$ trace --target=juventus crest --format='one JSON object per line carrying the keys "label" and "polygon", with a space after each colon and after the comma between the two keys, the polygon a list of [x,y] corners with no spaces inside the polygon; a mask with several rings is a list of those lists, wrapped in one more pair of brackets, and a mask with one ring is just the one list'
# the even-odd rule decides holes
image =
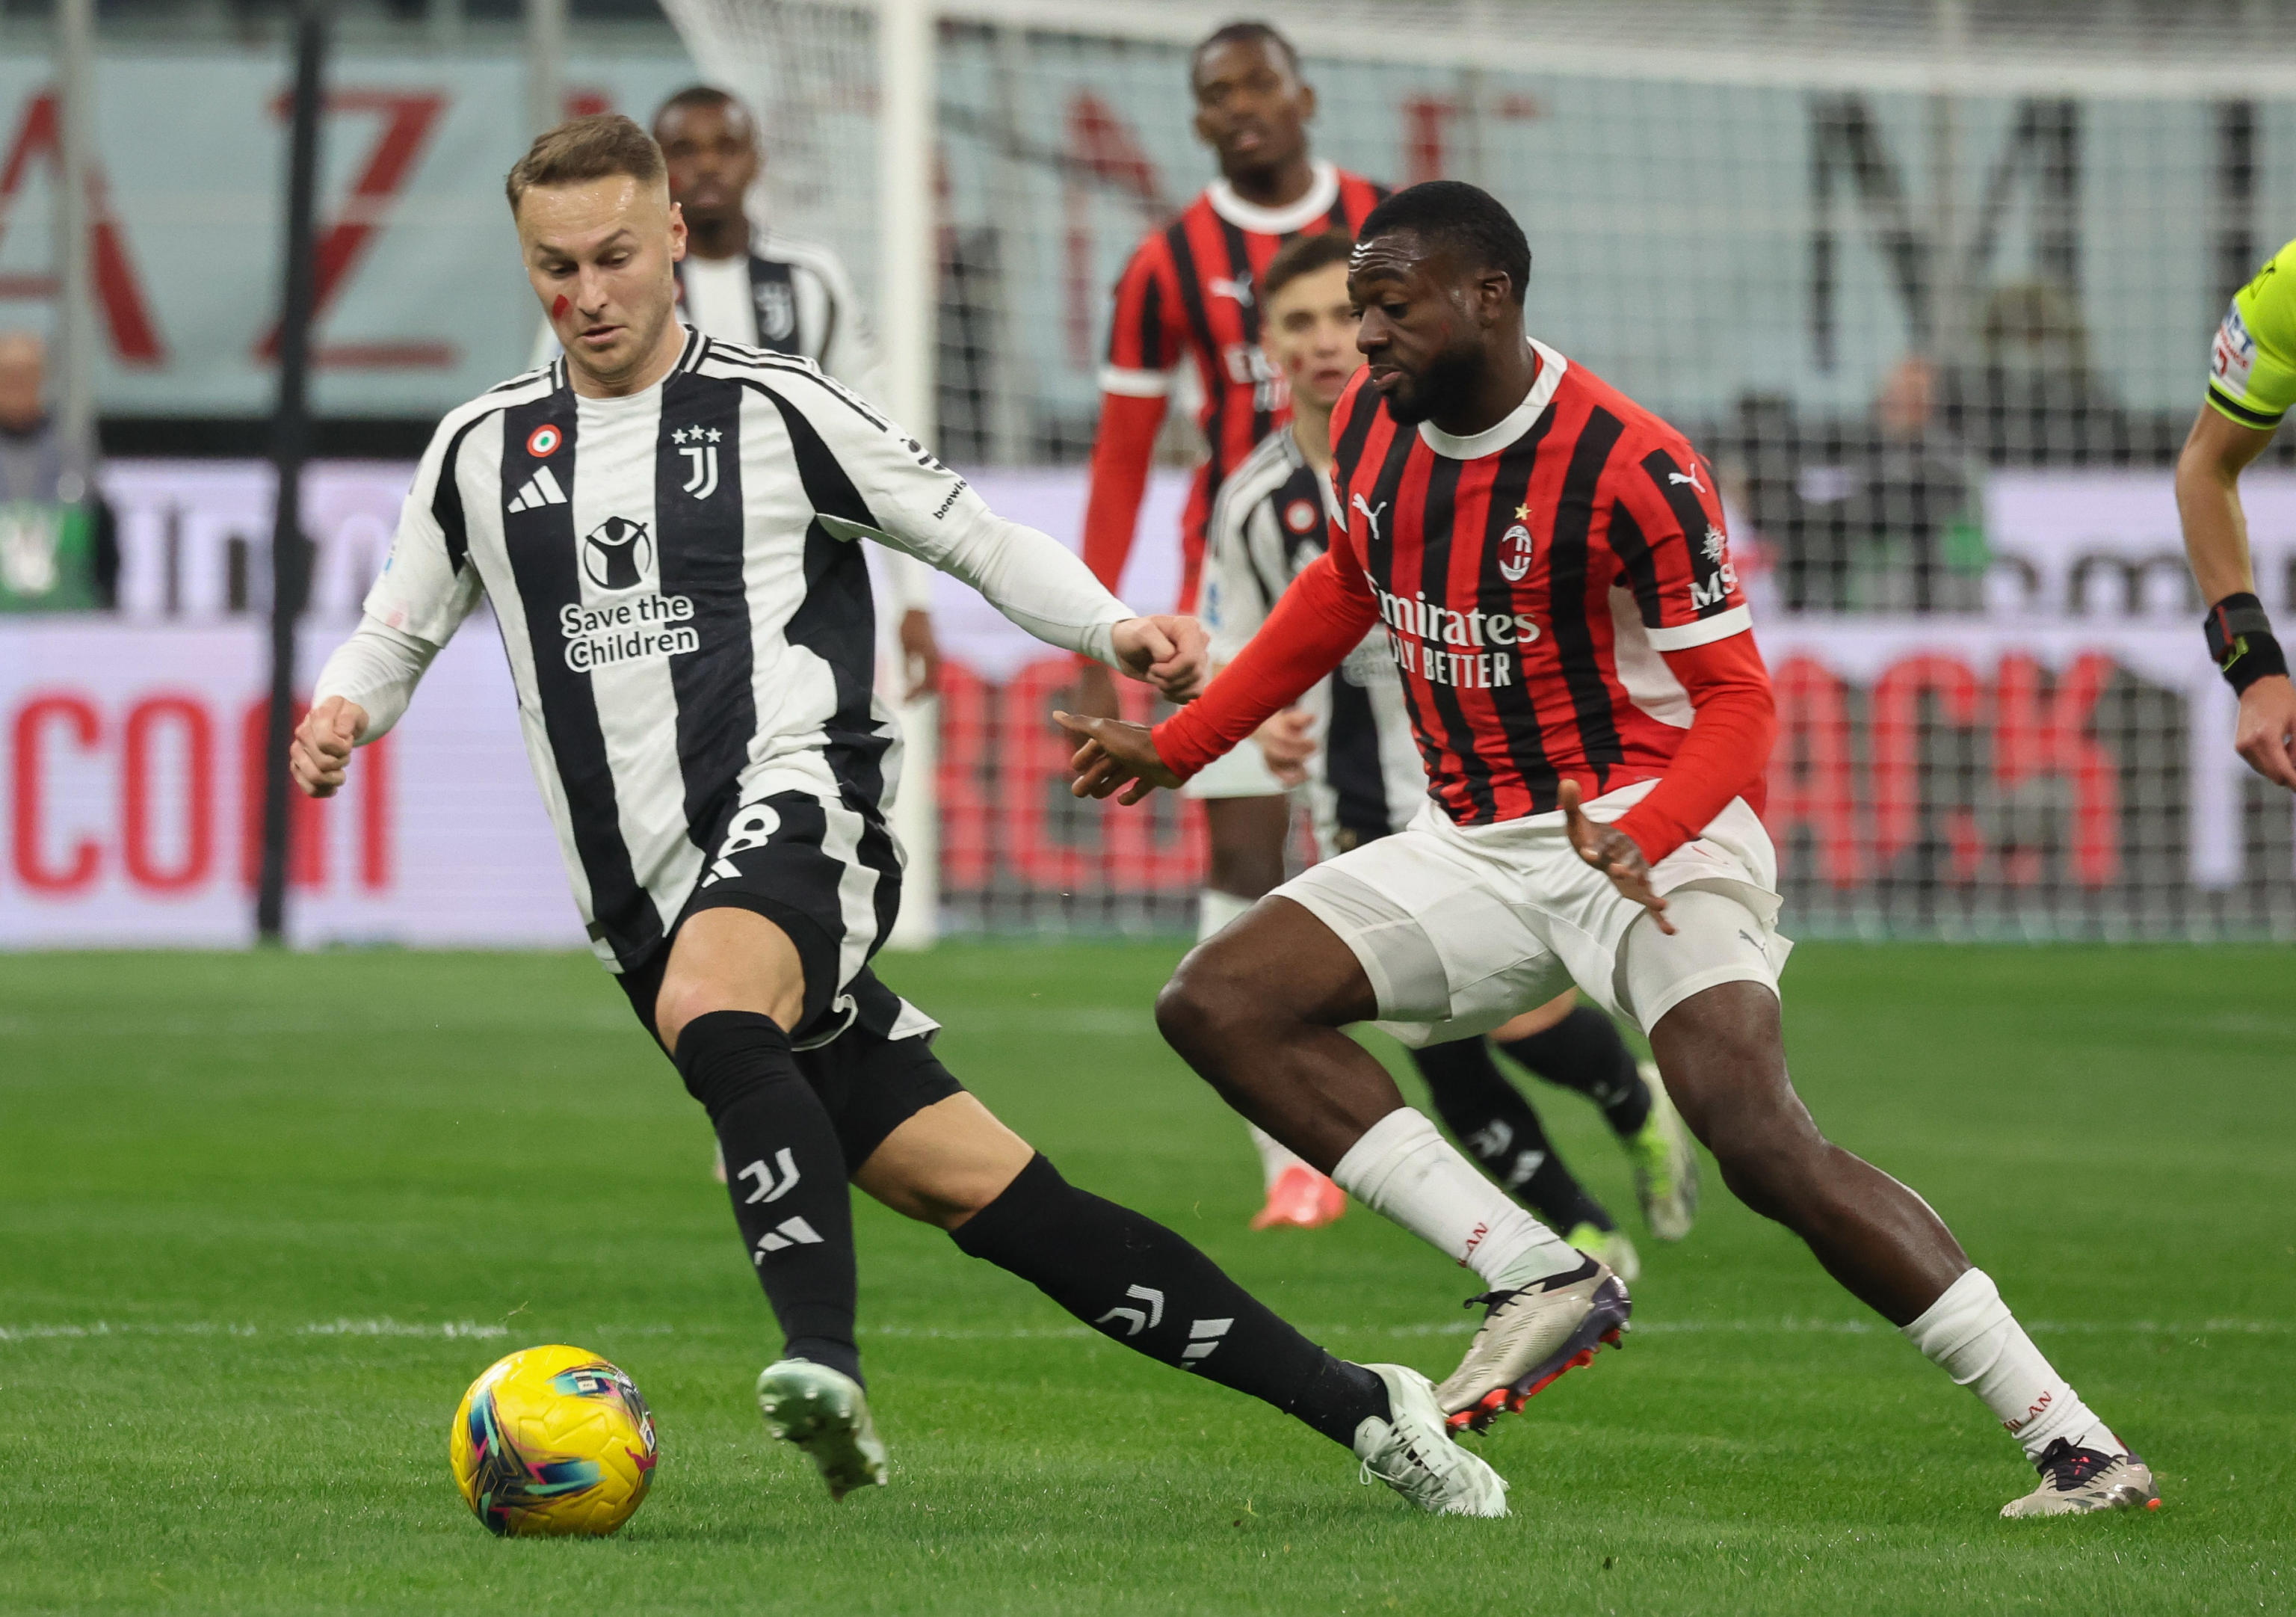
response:
{"label": "juventus crest", "polygon": [[674,443],[680,447],[678,452],[688,460],[690,473],[681,490],[698,501],[706,499],[716,491],[718,479],[719,429],[695,426],[676,430],[672,435]]}

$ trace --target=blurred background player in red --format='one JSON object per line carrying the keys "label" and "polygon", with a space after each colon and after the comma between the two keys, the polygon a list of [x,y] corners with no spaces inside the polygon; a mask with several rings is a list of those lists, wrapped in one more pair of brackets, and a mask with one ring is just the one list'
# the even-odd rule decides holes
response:
{"label": "blurred background player in red", "polygon": [[[1190,59],[1195,133],[1215,152],[1221,176],[1136,250],[1117,285],[1083,538],[1085,562],[1111,590],[1123,574],[1176,370],[1192,360],[1202,396],[1197,417],[1206,445],[1181,521],[1181,612],[1193,611],[1210,508],[1227,476],[1289,415],[1285,385],[1263,352],[1256,279],[1285,241],[1304,233],[1356,229],[1386,189],[1311,156],[1307,127],[1317,107],[1291,43],[1268,24],[1240,21],[1207,36]],[[1283,880],[1291,808],[1283,789],[1252,748],[1239,749],[1191,783],[1190,794],[1205,802],[1211,863],[1200,911],[1199,937],[1210,937]],[[1331,1182],[1255,1128],[1271,1200],[1254,1224],[1322,1224],[1339,1216],[1345,1199]],[[1116,717],[1116,688],[1100,669],[1081,668],[1072,702],[1082,713]]]}
{"label": "blurred background player in red", "polygon": [[[1570,1172],[1532,1106],[1493,1060],[1491,1040],[1524,1068],[1595,1100],[1628,1154],[1647,1226],[1660,1239],[1680,1240],[1694,1221],[1698,1165],[1686,1131],[1651,1065],[1637,1063],[1610,1018],[1568,990],[1492,1033],[1409,1051],[1446,1128],[1506,1190],[1576,1246],[1631,1282],[1639,1273],[1638,1254],[1607,1210]],[[1293,238],[1268,263],[1257,282],[1267,360],[1289,389],[1291,421],[1263,439],[1222,487],[1209,524],[1201,606],[1216,667],[1236,658],[1300,571],[1328,547],[1324,488],[1332,464],[1331,415],[1364,359],[1355,345],[1359,316],[1346,285],[1352,236],[1333,231]],[[1427,777],[1383,630],[1376,630],[1329,676],[1260,727],[1254,753],[1283,784],[1303,788],[1311,806],[1319,858],[1330,859],[1402,830],[1428,799]],[[1308,1221],[1321,1207],[1311,1185],[1331,1182],[1303,1162],[1287,1169],[1272,1188],[1258,1225]]]}

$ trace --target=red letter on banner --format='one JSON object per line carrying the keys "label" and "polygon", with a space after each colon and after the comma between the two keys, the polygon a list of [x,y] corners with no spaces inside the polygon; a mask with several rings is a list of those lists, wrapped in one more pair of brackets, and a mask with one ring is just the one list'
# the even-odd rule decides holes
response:
{"label": "red letter on banner", "polygon": [[[126,721],[122,751],[122,852],[126,871],[137,885],[152,891],[176,892],[196,886],[208,877],[213,862],[213,728],[204,707],[188,696],[168,695],[148,698],[131,710]],[[179,728],[184,757],[181,787],[184,844],[179,862],[172,868],[161,866],[152,850],[152,743],[155,732],[168,723]]]}
{"label": "red letter on banner", "polygon": [[[246,710],[242,726],[242,801],[241,874],[245,884],[251,888],[259,882],[263,851],[263,805],[268,702],[259,699]],[[324,885],[326,873],[326,821],[324,815],[324,800],[308,798],[291,784],[289,790],[289,880],[294,886],[315,890]],[[292,724],[299,725],[308,710],[308,702],[299,699],[292,711]]]}
{"label": "red letter on banner", "polygon": [[2120,874],[2118,761],[2088,733],[2097,702],[2115,670],[2110,656],[2094,653],[2082,655],[2059,677],[2046,702],[2039,694],[2044,673],[2036,660],[2021,653],[2006,654],[2000,662],[1997,685],[1997,720],[1994,752],[1996,782],[2006,793],[2039,776],[2065,778],[2072,788],[2073,809],[2070,829],[2070,873],[2085,886],[2105,886],[2116,882]]}
{"label": "red letter on banner", "polygon": [[98,844],[86,838],[73,847],[70,864],[60,869],[45,864],[42,855],[45,774],[42,751],[43,731],[55,719],[68,723],[75,743],[84,751],[94,747],[102,730],[94,707],[78,696],[53,694],[36,697],[20,710],[13,728],[12,776],[13,784],[12,849],[15,873],[28,889],[56,895],[82,890],[94,880],[100,858]]}
{"label": "red letter on banner", "polygon": [[[1882,870],[1914,843],[1921,827],[1920,755],[1921,702],[1924,694],[1936,697],[1946,723],[1965,728],[1977,722],[1979,684],[1972,669],[1957,658],[1941,653],[1909,657],[1888,668],[1873,686],[1871,731],[1875,858]],[[1945,809],[1942,827],[1952,847],[1956,879],[1973,880],[1980,866],[1981,844],[1972,812],[1964,807]]]}
{"label": "red letter on banner", "polygon": [[1812,658],[1790,657],[1771,675],[1779,719],[1778,742],[1769,767],[1767,822],[1773,839],[1783,850],[1797,826],[1808,825],[1813,832],[1817,866],[1824,880],[1837,890],[1856,887],[1862,876],[1856,821],[1851,741],[1844,682]]}
{"label": "red letter on banner", "polygon": [[941,664],[939,701],[940,726],[939,767],[941,882],[945,889],[971,891],[990,887],[994,825],[982,773],[993,767],[996,751],[989,745],[990,689],[972,669],[949,660]]}

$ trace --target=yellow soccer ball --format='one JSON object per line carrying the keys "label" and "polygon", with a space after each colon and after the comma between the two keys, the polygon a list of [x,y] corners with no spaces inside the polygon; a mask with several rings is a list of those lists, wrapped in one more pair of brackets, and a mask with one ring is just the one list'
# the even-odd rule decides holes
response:
{"label": "yellow soccer ball", "polygon": [[599,1356],[569,1346],[550,1344],[515,1352],[495,1363],[472,1384],[455,1416],[450,1435],[450,1463],[464,1502],[490,1531],[504,1536],[608,1535],[622,1525],[644,1500],[658,1461],[658,1439],[646,1404],[629,1377]]}

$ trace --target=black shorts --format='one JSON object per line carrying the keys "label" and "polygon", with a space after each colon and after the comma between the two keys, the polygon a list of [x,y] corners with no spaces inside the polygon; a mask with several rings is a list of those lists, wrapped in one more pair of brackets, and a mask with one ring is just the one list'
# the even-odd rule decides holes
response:
{"label": "black shorts", "polygon": [[901,872],[897,846],[876,808],[849,792],[834,796],[800,788],[774,792],[734,808],[712,844],[693,893],[666,936],[644,962],[620,975],[635,1005],[642,990],[647,997],[639,1013],[652,1031],[653,1002],[678,932],[697,913],[722,907],[749,910],[774,923],[797,949],[804,978],[804,999],[792,1042],[814,1041],[853,1020],[847,990],[889,935],[899,908]]}
{"label": "black shorts", "polygon": [[[849,1169],[859,1167],[891,1131],[914,1113],[964,1089],[933,1054],[931,1030],[895,1036],[909,1007],[865,968],[838,997],[832,1018],[824,1019],[826,1038],[795,1053],[800,1071],[827,1109]],[[660,1041],[652,1015],[668,951],[661,952],[646,967],[619,978],[641,1022]]]}

